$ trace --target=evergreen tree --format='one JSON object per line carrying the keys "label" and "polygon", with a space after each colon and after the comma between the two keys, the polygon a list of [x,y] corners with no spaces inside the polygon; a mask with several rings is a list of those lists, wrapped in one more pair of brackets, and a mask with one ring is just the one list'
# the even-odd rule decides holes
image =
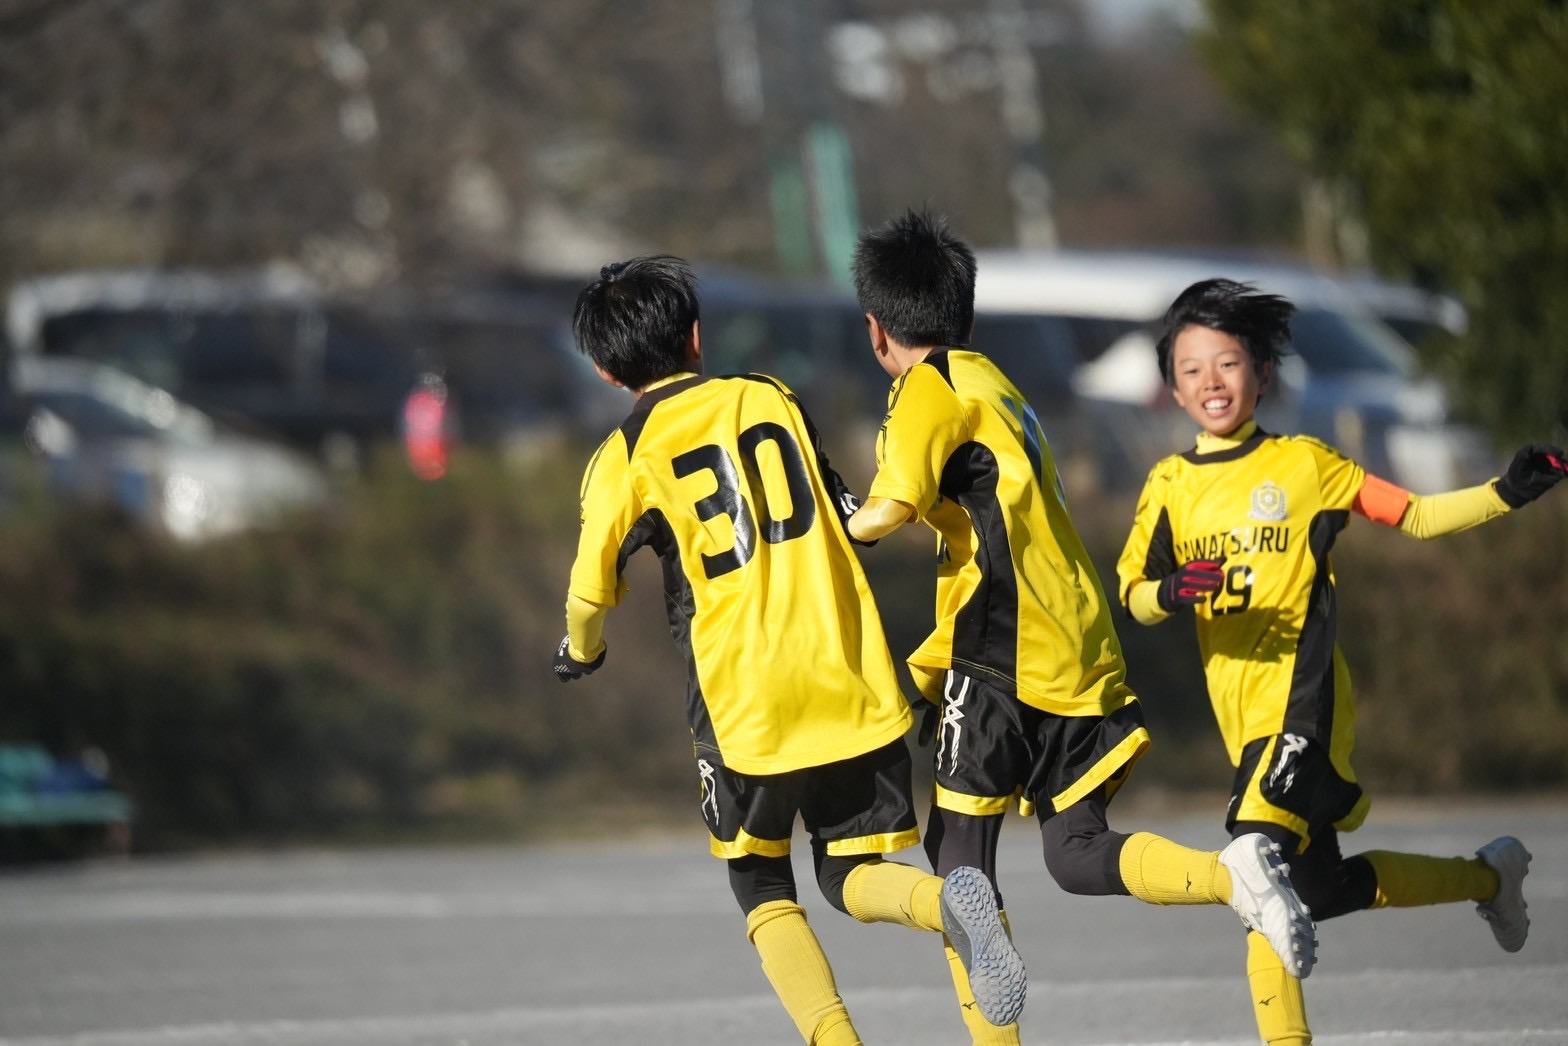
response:
{"label": "evergreen tree", "polygon": [[1434,360],[1476,418],[1505,438],[1563,438],[1568,419],[1568,294],[1568,194],[1568,10],[1562,2],[1502,0],[1477,5],[1459,0],[1319,0],[1264,4],[1235,0],[1208,0],[1210,24],[1199,36],[1201,52],[1236,102],[1276,130],[1300,160],[1337,190],[1333,195],[1355,210],[1364,225],[1373,259],[1381,269],[1456,291],[1471,310],[1471,327],[1464,340],[1443,346]]}

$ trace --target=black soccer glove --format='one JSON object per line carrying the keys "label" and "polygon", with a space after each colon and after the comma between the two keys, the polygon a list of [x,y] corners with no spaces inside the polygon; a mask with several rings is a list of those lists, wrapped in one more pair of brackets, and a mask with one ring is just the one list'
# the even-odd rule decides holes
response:
{"label": "black soccer glove", "polygon": [[569,651],[570,639],[566,636],[560,643],[556,652],[552,667],[559,681],[565,683],[592,673],[604,664],[608,646],[603,647],[597,657],[590,662],[582,662],[572,657]]}
{"label": "black soccer glove", "polygon": [[1221,560],[1190,560],[1160,582],[1157,597],[1158,605],[1167,612],[1174,612],[1183,607],[1194,606],[1206,600],[1225,583]]}
{"label": "black soccer glove", "polygon": [[1517,509],[1533,501],[1568,476],[1568,457],[1561,448],[1547,444],[1532,444],[1522,448],[1516,453],[1505,474],[1493,482],[1497,493],[1510,508]]}

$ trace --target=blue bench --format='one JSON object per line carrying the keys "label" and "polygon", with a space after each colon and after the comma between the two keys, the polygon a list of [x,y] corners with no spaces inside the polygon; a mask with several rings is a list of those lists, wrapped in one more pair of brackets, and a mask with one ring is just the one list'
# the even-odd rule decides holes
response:
{"label": "blue bench", "polygon": [[0,834],[15,835],[55,832],[79,841],[100,834],[108,849],[124,852],[129,846],[129,826],[135,809],[129,799],[110,784],[105,774],[85,760],[56,760],[40,745],[29,743],[0,744]]}

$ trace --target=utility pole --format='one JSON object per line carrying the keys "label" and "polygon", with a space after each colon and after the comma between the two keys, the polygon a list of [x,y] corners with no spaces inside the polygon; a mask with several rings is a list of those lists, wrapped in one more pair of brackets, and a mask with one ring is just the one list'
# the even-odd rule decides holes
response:
{"label": "utility pole", "polygon": [[1011,163],[1007,187],[1013,204],[1015,240],[1019,246],[1055,249],[1059,242],[1053,215],[1052,191],[1047,173],[1044,152],[1045,115],[1039,95],[1035,61],[1030,48],[1029,16],[1025,13],[1021,0],[990,0],[990,38],[1000,82],[1002,120],[1010,143]]}
{"label": "utility pole", "polygon": [[[858,232],[858,213],[850,143],[840,124],[830,118],[822,86],[822,29],[818,0],[797,4],[760,5],[753,0],[713,0],[723,95],[737,122],[760,126],[767,164],[777,260],[782,273],[796,277],[818,276],[824,270],[837,283],[848,284],[850,260]],[[785,42],[773,52],[788,66],[770,79],[782,88],[774,93],[771,113],[766,110],[766,78],[758,37]],[[759,35],[759,18],[773,19]]]}

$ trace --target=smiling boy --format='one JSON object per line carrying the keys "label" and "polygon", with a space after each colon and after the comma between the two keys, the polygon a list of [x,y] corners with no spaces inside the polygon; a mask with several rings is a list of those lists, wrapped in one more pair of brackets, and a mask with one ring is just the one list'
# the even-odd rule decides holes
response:
{"label": "smiling boy", "polygon": [[[1292,880],[1317,921],[1364,909],[1474,901],[1506,952],[1522,948],[1530,926],[1521,887],[1531,856],[1520,841],[1506,835],[1480,848],[1472,859],[1372,851],[1342,858],[1338,833],[1360,827],[1371,805],[1351,767],[1354,713],[1348,669],[1336,641],[1336,595],[1328,552],[1354,513],[1423,540],[1466,529],[1528,504],[1568,474],[1562,449],[1542,444],[1521,448],[1503,477],[1476,487],[1430,496],[1417,496],[1375,476],[1317,439],[1265,433],[1253,419],[1290,337],[1291,302],[1233,281],[1215,278],[1189,286],[1168,309],[1157,348],[1160,367],[1175,400],[1201,429],[1195,447],[1157,463],[1146,482],[1118,568],[1122,601],[1139,622],[1151,625],[1183,612],[1193,616],[1215,718],[1236,773],[1226,823],[1233,836],[1260,832],[1278,844],[1290,862]],[[1269,1044],[1311,1042],[1301,986],[1255,932],[1249,936],[1247,966],[1260,1033]]]}

